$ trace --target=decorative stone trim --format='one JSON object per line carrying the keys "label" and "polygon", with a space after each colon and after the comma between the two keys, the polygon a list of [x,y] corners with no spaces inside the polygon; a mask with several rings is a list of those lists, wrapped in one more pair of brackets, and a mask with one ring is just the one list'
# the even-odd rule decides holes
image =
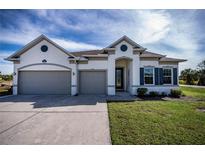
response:
{"label": "decorative stone trim", "polygon": [[115,85],[109,85],[106,87],[115,87]]}
{"label": "decorative stone trim", "polygon": [[132,87],[139,87],[141,85],[132,85]]}
{"label": "decorative stone trim", "polygon": [[107,60],[109,58],[107,57],[90,57],[87,59],[92,60]]}

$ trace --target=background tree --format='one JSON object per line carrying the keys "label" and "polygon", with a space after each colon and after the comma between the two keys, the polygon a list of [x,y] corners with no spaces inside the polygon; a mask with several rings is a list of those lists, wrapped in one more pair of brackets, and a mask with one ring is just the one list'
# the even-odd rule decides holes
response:
{"label": "background tree", "polygon": [[189,68],[189,69],[182,70],[181,72],[180,79],[184,80],[186,84],[191,85],[193,85],[195,82],[196,81],[198,80],[198,72],[195,70]]}
{"label": "background tree", "polygon": [[203,61],[199,63],[197,68],[198,72],[199,82],[198,80],[198,85],[205,85],[205,60],[203,60]]}
{"label": "background tree", "polygon": [[4,81],[10,81],[14,78],[13,77],[12,75],[4,75],[0,74],[0,79]]}

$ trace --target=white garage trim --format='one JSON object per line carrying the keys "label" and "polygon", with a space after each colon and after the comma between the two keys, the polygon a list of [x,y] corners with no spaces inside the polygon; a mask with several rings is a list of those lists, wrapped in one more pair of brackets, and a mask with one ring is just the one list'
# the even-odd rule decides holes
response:
{"label": "white garage trim", "polygon": [[71,70],[71,68],[63,65],[51,63],[34,63],[36,64],[31,64],[23,66],[17,69],[19,70],[17,71],[22,70],[29,67],[33,66],[37,66],[41,65],[44,66],[48,65],[52,66],[56,66],[67,69],[67,70]]}

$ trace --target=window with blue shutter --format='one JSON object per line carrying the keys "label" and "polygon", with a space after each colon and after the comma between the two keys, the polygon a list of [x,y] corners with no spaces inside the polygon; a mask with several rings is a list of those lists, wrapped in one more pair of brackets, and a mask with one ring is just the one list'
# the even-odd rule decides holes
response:
{"label": "window with blue shutter", "polygon": [[154,85],[155,84],[154,77],[154,67],[144,67],[144,84],[149,85]]}
{"label": "window with blue shutter", "polygon": [[173,68],[173,83],[174,85],[178,85],[178,73],[177,68]]}
{"label": "window with blue shutter", "polygon": [[159,68],[159,84],[162,85],[163,83],[163,68]]}
{"label": "window with blue shutter", "polygon": [[172,75],[173,77],[172,72],[172,68],[163,68],[163,84],[172,84]]}
{"label": "window with blue shutter", "polygon": [[159,85],[159,68],[155,68],[155,85]]}
{"label": "window with blue shutter", "polygon": [[144,68],[140,68],[140,85],[144,85]]}

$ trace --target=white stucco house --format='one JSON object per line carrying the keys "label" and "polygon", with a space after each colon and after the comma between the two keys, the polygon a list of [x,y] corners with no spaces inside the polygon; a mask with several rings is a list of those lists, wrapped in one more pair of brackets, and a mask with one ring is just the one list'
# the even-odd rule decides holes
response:
{"label": "white stucco house", "polygon": [[169,58],[164,55],[159,54],[147,51],[147,49],[141,46],[126,36],[122,37],[110,45],[100,50],[95,50],[76,52],[69,52],[45,36],[41,35],[18,51],[11,55],[6,60],[12,61],[14,65],[13,82],[13,95],[22,94],[65,94],[69,95],[86,94],[101,94],[114,95],[119,91],[126,91],[135,96],[137,88],[142,87],[146,87],[150,91],[155,91],[169,93],[171,89],[178,87],[178,72],[179,62],[186,61],[182,59]]}

